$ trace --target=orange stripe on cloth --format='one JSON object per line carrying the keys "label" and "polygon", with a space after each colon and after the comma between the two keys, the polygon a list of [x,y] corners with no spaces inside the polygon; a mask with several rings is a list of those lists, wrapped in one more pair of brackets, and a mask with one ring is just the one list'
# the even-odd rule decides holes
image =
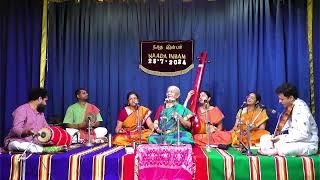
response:
{"label": "orange stripe on cloth", "polygon": [[261,180],[261,176],[260,165],[259,157],[255,156],[249,156],[250,173],[250,179],[253,180]]}
{"label": "orange stripe on cloth", "polygon": [[209,174],[209,159],[207,155],[206,154],[203,149],[198,146],[194,146],[193,149],[193,160],[195,164],[195,170],[194,179],[200,179],[202,180],[209,179],[210,175]]}
{"label": "orange stripe on cloth", "polygon": [[41,155],[39,159],[38,168],[38,179],[41,180],[48,180],[50,179],[51,169],[51,162],[52,156],[51,154],[47,154],[45,155]]}
{"label": "orange stripe on cloth", "polygon": [[230,155],[227,151],[219,149],[216,149],[219,154],[223,157],[224,161],[224,166],[225,180],[231,180],[235,179],[234,172],[234,160],[233,156]]}
{"label": "orange stripe on cloth", "polygon": [[21,174],[21,168],[22,164],[20,160],[19,162],[19,158],[21,157],[21,154],[16,154],[18,155],[13,155],[11,158],[10,174],[10,178],[8,179],[13,180],[20,180]]}
{"label": "orange stripe on cloth", "polygon": [[301,157],[301,158],[303,162],[303,163],[304,179],[307,180],[313,180],[315,179],[314,164],[313,159],[309,157]]}
{"label": "orange stripe on cloth", "polygon": [[95,180],[100,180],[104,179],[105,167],[105,157],[118,151],[124,149],[124,147],[123,146],[119,146],[111,149],[105,152],[103,152],[94,156],[93,159],[93,166],[92,171],[93,169],[92,179]]}
{"label": "orange stripe on cloth", "polygon": [[278,156],[274,156],[275,160],[276,172],[277,180],[288,180],[288,176],[287,165],[286,158],[284,157]]}
{"label": "orange stripe on cloth", "polygon": [[88,154],[106,147],[108,146],[108,144],[105,144],[98,146],[78,153],[70,156],[69,159],[69,166],[68,179],[71,180],[79,180],[80,170],[80,162],[81,156]]}
{"label": "orange stripe on cloth", "polygon": [[121,180],[134,180],[135,174],[135,169],[134,171],[135,167],[134,168],[135,164],[135,154],[127,154],[123,156],[122,157],[122,165],[121,169],[122,167],[121,174]]}

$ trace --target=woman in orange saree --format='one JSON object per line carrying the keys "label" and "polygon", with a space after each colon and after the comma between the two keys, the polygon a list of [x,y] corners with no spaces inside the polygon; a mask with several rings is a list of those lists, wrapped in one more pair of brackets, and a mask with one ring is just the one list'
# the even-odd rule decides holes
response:
{"label": "woman in orange saree", "polygon": [[[141,128],[141,143],[148,143],[148,138],[153,131],[153,124],[150,118],[151,112],[149,109],[143,106],[139,106],[139,95],[135,92],[129,92],[127,95],[127,105],[119,111],[117,125],[115,130],[117,134],[113,138],[113,144],[119,146],[126,146],[130,145],[134,142],[138,143],[140,138],[138,126],[140,120]],[[149,129],[143,129],[146,125]]]}
{"label": "woman in orange saree", "polygon": [[[250,131],[250,141],[252,146],[258,145],[260,142],[260,138],[261,136],[267,134],[271,134],[266,130],[265,129],[266,123],[269,118],[266,112],[266,110],[260,107],[259,104],[261,100],[261,96],[254,92],[252,92],[247,96],[246,103],[247,106],[239,110],[236,117],[236,122],[232,130],[231,129],[232,139],[232,146],[237,148],[240,144],[240,129],[242,129],[242,141],[243,145],[247,146],[248,144],[247,135],[246,131],[249,125]],[[241,116],[242,123],[240,123],[240,118]],[[239,127],[242,126],[242,128]]]}
{"label": "woman in orange saree", "polygon": [[[199,120],[199,125],[200,127],[198,132],[194,132],[197,134],[193,134],[193,138],[196,144],[201,146],[205,146],[208,142],[209,137],[208,130],[210,131],[210,145],[214,145],[223,144],[227,145],[231,143],[231,136],[230,132],[224,131],[223,130],[222,119],[223,121],[224,116],[223,114],[217,106],[214,106],[210,105],[211,97],[210,93],[206,91],[202,90],[199,95],[199,103],[201,105],[197,108],[195,120]],[[185,101],[184,106],[186,106],[189,100],[194,93],[192,89],[188,94],[188,95]],[[207,130],[207,120],[209,124],[209,128]]]}

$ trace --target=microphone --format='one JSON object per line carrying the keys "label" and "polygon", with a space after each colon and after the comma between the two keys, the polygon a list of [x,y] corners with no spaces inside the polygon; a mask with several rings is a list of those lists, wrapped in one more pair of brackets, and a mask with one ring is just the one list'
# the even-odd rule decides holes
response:
{"label": "microphone", "polygon": [[272,114],[276,114],[277,112],[277,111],[271,108],[267,108],[265,105],[261,104],[260,103],[260,108],[264,109],[268,112]]}
{"label": "microphone", "polygon": [[95,115],[93,113],[89,113],[87,117],[88,121],[91,121],[95,119]]}
{"label": "microphone", "polygon": [[141,106],[139,104],[139,101],[137,101],[136,103],[135,101],[135,106],[137,107]]}
{"label": "microphone", "polygon": [[244,100],[240,108],[244,108],[247,104],[246,100],[245,102]]}
{"label": "microphone", "polygon": [[206,109],[209,109],[210,104],[209,104],[208,100],[204,100],[204,104]]}

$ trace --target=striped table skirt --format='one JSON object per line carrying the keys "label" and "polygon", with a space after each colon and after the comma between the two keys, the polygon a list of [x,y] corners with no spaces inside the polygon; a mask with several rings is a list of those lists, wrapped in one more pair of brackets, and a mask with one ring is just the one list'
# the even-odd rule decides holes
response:
{"label": "striped table skirt", "polygon": [[[231,148],[227,150],[213,149],[209,152],[204,149],[194,146],[192,149],[192,162],[194,166],[193,179],[213,179],[217,180],[248,179],[284,180],[289,179],[312,179],[316,180],[320,179],[320,154],[308,157],[254,156],[247,156],[243,155],[238,151]],[[41,180],[50,179],[57,179],[61,180],[66,179],[74,180],[91,179],[117,179],[132,180],[139,177],[138,168],[138,156],[135,154],[126,154],[123,147],[115,147],[109,148],[104,144],[90,148],[82,147],[64,153],[54,154],[42,154],[44,155],[33,154],[26,162],[25,179],[37,179]],[[19,160],[21,154],[0,154],[0,180],[5,179],[20,179],[22,171],[22,164]]]}
{"label": "striped table skirt", "polygon": [[[103,144],[91,148],[85,147],[81,147],[64,153],[54,154],[42,154],[44,155],[35,154],[31,155],[26,161],[25,170],[25,179],[36,179],[40,180],[53,179],[57,179],[61,180],[66,179],[72,180],[93,179],[97,180],[102,179],[120,179],[122,171],[121,159],[125,152],[124,147],[117,147],[109,148],[107,144]],[[22,168],[23,166],[22,161],[19,161],[21,154],[0,154],[0,179],[19,179],[23,174]]]}

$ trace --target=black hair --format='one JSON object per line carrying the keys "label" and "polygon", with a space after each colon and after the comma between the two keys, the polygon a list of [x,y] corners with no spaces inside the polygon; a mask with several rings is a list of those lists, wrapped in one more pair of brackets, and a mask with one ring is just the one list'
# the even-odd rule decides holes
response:
{"label": "black hair", "polygon": [[78,88],[75,92],[75,98],[78,99],[77,95],[79,95],[81,91],[82,90],[86,91],[86,89],[82,88]]}
{"label": "black hair", "polygon": [[[251,93],[255,95],[256,99],[256,104],[258,104],[261,102],[261,95],[256,92],[252,92],[248,93],[251,94]],[[258,102],[259,103],[257,103],[257,102]]]}
{"label": "black hair", "polygon": [[298,94],[297,88],[293,85],[289,83],[283,83],[282,85],[278,87],[275,91],[278,95],[281,94],[283,94],[285,97],[290,98],[288,97],[293,96],[296,100],[299,97]]}
{"label": "black hair", "polygon": [[200,93],[203,92],[209,97],[207,98],[211,98],[210,99],[208,103],[210,104],[208,105],[212,105],[212,98],[211,94],[207,91],[205,90],[201,90]]}
{"label": "black hair", "polygon": [[140,99],[138,94],[134,91],[131,91],[127,93],[127,101],[128,101],[130,96],[133,94],[138,98],[136,99]]}
{"label": "black hair", "polygon": [[39,97],[44,98],[48,97],[47,93],[48,94],[46,89],[42,88],[35,88],[33,89],[29,92],[28,100],[30,101],[35,100],[37,100]]}

